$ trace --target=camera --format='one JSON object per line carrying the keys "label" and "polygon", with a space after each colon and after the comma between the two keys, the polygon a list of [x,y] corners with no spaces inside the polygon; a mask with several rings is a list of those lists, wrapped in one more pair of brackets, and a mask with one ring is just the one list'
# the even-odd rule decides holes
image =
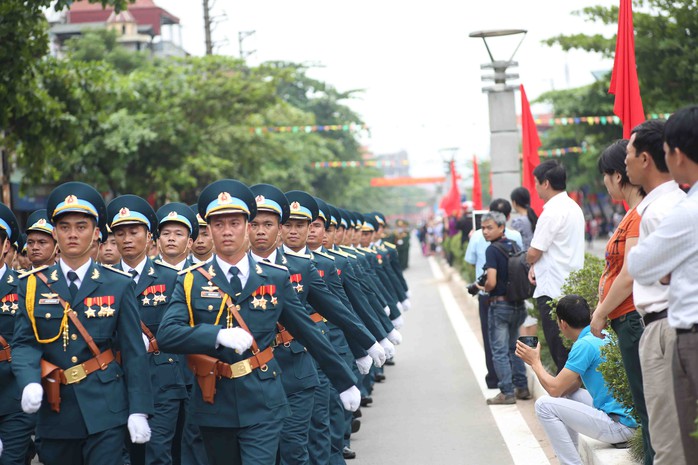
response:
{"label": "camera", "polygon": [[486,275],[484,272],[483,274],[479,276],[475,283],[469,284],[466,289],[469,294],[473,296],[477,295],[480,291],[480,290],[477,286],[477,285],[482,286],[484,286],[486,281]]}

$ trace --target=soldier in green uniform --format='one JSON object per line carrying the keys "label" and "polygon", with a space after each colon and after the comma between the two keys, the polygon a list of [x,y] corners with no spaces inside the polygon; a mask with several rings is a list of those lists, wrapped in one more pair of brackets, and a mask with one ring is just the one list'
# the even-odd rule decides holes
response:
{"label": "soldier in green uniform", "polygon": [[194,264],[201,262],[207,262],[212,258],[214,251],[213,242],[207,224],[198,213],[198,208],[196,204],[190,205],[190,209],[195,213],[199,228],[199,233],[197,239],[193,241],[191,248],[191,254],[189,258],[189,261],[185,268]]}
{"label": "soldier in green uniform", "polygon": [[113,232],[107,224],[107,238],[100,244],[99,249],[98,262],[104,265],[114,265],[119,264],[122,258],[119,252]]}
{"label": "soldier in green uniform", "polygon": [[411,304],[409,300],[409,287],[404,277],[402,269],[400,265],[398,256],[397,245],[384,239],[387,223],[385,216],[379,212],[374,212],[373,215],[378,223],[378,228],[375,233],[374,238],[373,247],[388,256],[388,270],[397,280],[397,284],[403,291],[407,298],[402,304],[405,310],[409,310]]}
{"label": "soldier in green uniform", "polygon": [[50,266],[54,264],[56,259],[57,243],[53,236],[53,227],[49,220],[45,209],[41,209],[32,213],[28,218],[26,231],[27,237],[26,243],[27,249],[27,256],[31,263],[31,267],[35,268],[46,265]]}
{"label": "soldier in green uniform", "polygon": [[182,270],[187,262],[192,244],[198,238],[199,228],[196,217],[188,206],[182,203],[176,202],[171,202],[158,209],[156,213],[158,220],[158,232],[157,236],[158,246],[160,252],[161,260],[170,265],[177,270]]}
{"label": "soldier in green uniform", "polygon": [[[130,275],[105,267],[92,261],[89,254],[93,244],[106,220],[106,210],[101,195],[93,188],[80,182],[69,182],[55,188],[48,197],[47,209],[62,256],[56,265],[33,269],[19,277],[19,306],[13,341],[13,372],[22,391],[21,404],[26,413],[38,413],[37,434],[41,436],[41,459],[47,465],[75,464],[80,465],[121,465],[126,426],[133,443],[145,443],[151,438],[147,418],[153,411],[152,394],[133,283]],[[121,363],[117,362],[115,354],[118,347]]]}
{"label": "soldier in green uniform", "polygon": [[[284,418],[290,414],[280,376],[281,371],[272,351],[279,322],[294,335],[304,341],[317,340],[320,345],[323,336],[305,312],[291,284],[289,272],[285,267],[263,261],[256,263],[247,253],[248,220],[256,216],[256,202],[250,189],[239,181],[227,179],[213,182],[200,193],[198,204],[200,214],[209,225],[216,252],[210,263],[200,263],[182,271],[170,305],[161,324],[158,337],[161,348],[188,354],[188,363],[197,376],[190,407],[191,421],[200,426],[210,464],[272,465],[276,462],[280,433]],[[349,373],[344,390],[350,390],[355,382]],[[351,409],[358,408],[357,398],[348,399]]]}
{"label": "soldier in green uniform", "polygon": [[[280,464],[305,464],[309,463],[308,442],[308,431],[313,409],[308,407],[314,403],[315,390],[319,385],[318,373],[311,355],[338,392],[343,411],[346,405],[342,398],[349,393],[341,391],[343,378],[349,370],[347,364],[335,351],[329,340],[329,331],[322,316],[307,306],[308,302],[315,307],[327,310],[328,318],[335,319],[333,309],[341,308],[342,304],[329,290],[310,260],[310,256],[305,254],[285,253],[282,248],[276,249],[276,240],[280,231],[280,224],[286,222],[290,214],[288,200],[281,190],[267,184],[251,186],[257,205],[258,214],[250,223],[250,233],[251,255],[257,262],[267,260],[287,267],[291,276],[290,280],[301,302],[306,305],[309,315],[327,337],[323,346],[304,345],[285,329],[281,327],[278,335],[275,356],[284,372],[282,380],[292,414],[285,419],[281,434]],[[351,391],[356,397],[356,402],[360,402],[360,393],[357,388],[352,386]]]}
{"label": "soldier in green uniform", "polygon": [[0,437],[4,449],[0,458],[0,464],[7,465],[25,465],[31,444],[31,436],[34,432],[37,417],[23,412],[19,399],[21,392],[12,371],[13,358],[15,354],[11,343],[13,339],[15,323],[19,301],[17,287],[18,280],[16,274],[4,261],[5,252],[9,249],[10,243],[16,241],[19,234],[19,230],[16,218],[10,209],[5,204],[0,204],[0,302]]}
{"label": "soldier in green uniform", "polygon": [[183,378],[183,363],[178,355],[170,354],[160,350],[155,336],[177,281],[177,271],[158,260],[153,261],[146,256],[149,241],[158,224],[155,213],[146,200],[134,195],[123,195],[112,200],[107,207],[107,217],[122,259],[115,267],[133,276],[138,304],[143,341],[146,348],[155,410],[149,422],[151,429],[151,440],[144,445],[135,444],[130,447],[131,465],[171,465],[173,461],[173,440],[175,436],[178,416],[188,395]]}

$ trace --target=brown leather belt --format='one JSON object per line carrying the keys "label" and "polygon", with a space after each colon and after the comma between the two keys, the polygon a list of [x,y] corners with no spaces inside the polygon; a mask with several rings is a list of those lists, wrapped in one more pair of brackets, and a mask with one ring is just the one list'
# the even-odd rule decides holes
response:
{"label": "brown leather belt", "polygon": [[645,326],[649,325],[651,323],[662,319],[667,318],[667,313],[668,315],[667,309],[661,310],[663,311],[652,313],[647,313],[647,314],[643,316],[643,321]]}
{"label": "brown leather belt", "polygon": [[219,361],[217,364],[217,371],[219,376],[229,378],[231,379],[243,377],[252,372],[253,370],[258,368],[265,372],[268,368],[266,364],[273,359],[273,351],[271,347],[267,347],[267,348],[247,359],[231,364],[226,363]]}
{"label": "brown leather belt", "polygon": [[316,312],[309,315],[311,320],[316,323],[325,322],[327,321],[323,316]]}
{"label": "brown leather belt", "polygon": [[280,345],[284,345],[288,344],[294,340],[294,336],[287,330],[284,328],[279,330],[275,337],[274,343],[274,347]]}
{"label": "brown leather belt", "polygon": [[5,339],[1,336],[0,337],[0,346],[3,346],[0,350],[0,362],[5,361],[9,362],[12,360],[10,346]]}
{"label": "brown leather belt", "polygon": [[141,329],[142,331],[148,339],[149,345],[148,343],[147,353],[155,353],[156,355],[159,353],[159,349],[156,338],[146,325],[141,321]]}

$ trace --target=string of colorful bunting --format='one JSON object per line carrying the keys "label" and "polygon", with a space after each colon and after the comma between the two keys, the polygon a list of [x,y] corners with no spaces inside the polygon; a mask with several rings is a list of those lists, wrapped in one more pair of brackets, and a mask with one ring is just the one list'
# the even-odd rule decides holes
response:
{"label": "string of colorful bunting", "polygon": [[313,162],[312,167],[316,169],[327,168],[345,168],[368,167],[378,167],[376,168],[390,167],[409,166],[409,160],[360,160],[362,161],[353,160],[351,161],[329,161]]}
{"label": "string of colorful bunting", "polygon": [[[621,121],[619,117],[614,115],[608,116],[592,116],[570,117],[553,117],[535,118],[534,121],[537,126],[550,126],[581,125],[585,124],[590,125],[620,125]],[[647,115],[647,119],[666,119],[672,114],[668,113],[653,113]]]}
{"label": "string of colorful bunting", "polygon": [[260,135],[270,133],[297,133],[332,132],[349,132],[353,133],[369,129],[368,125],[361,123],[344,123],[346,124],[322,125],[278,126],[250,127],[249,131],[254,134]]}

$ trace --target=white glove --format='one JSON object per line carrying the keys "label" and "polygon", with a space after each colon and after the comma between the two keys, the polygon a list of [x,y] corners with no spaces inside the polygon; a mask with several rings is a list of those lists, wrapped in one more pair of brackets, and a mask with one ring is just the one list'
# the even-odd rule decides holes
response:
{"label": "white glove", "polygon": [[239,327],[227,328],[219,330],[216,340],[216,344],[217,346],[221,345],[233,349],[240,354],[251,347],[254,338],[245,330]]}
{"label": "white glove", "polygon": [[150,344],[150,342],[147,336],[143,333],[142,334],[142,338],[145,346],[146,352],[149,348]]}
{"label": "white glove", "polygon": [[410,290],[406,290],[405,293],[408,298],[412,297],[411,296],[411,292]]}
{"label": "white glove", "polygon": [[387,335],[387,339],[394,345],[399,345],[402,341],[402,336],[396,329],[392,329]]}
{"label": "white glove", "polygon": [[384,364],[386,359],[386,355],[385,350],[380,343],[376,342],[367,351],[369,355],[373,361],[376,367],[380,367]]}
{"label": "white glove", "polygon": [[404,311],[408,311],[411,307],[411,303],[409,299],[409,297],[402,302],[402,306],[404,309]]}
{"label": "white glove", "polygon": [[405,310],[401,302],[397,302],[398,303],[396,305],[398,309],[402,314]]}
{"label": "white glove", "polygon": [[23,390],[21,402],[21,406],[23,411],[28,414],[32,414],[37,412],[41,406],[43,395],[43,389],[40,383],[29,383]]}
{"label": "white glove", "polygon": [[127,425],[131,440],[132,443],[137,444],[142,444],[149,441],[151,436],[151,431],[145,414],[137,413],[129,414]]}
{"label": "white glove", "polygon": [[373,363],[373,361],[369,355],[365,356],[355,360],[358,370],[360,374],[364,375],[368,374]]}
{"label": "white glove", "polygon": [[340,393],[340,399],[342,403],[345,410],[353,412],[359,408],[361,399],[361,394],[356,386],[353,386],[348,389]]}
{"label": "white glove", "polygon": [[392,320],[391,321],[395,329],[397,329],[401,328],[404,324],[404,320],[402,316],[398,316],[398,317]]}
{"label": "white glove", "polygon": [[390,315],[390,310],[389,306],[385,306],[384,309],[383,309],[387,317],[388,316]]}
{"label": "white glove", "polygon": [[394,356],[395,352],[395,348],[393,344],[386,338],[385,338],[378,342],[383,348],[385,352],[386,358],[387,359],[391,358]]}
{"label": "white glove", "polygon": [[2,451],[3,449],[2,442],[0,439],[0,458],[2,455]]}

